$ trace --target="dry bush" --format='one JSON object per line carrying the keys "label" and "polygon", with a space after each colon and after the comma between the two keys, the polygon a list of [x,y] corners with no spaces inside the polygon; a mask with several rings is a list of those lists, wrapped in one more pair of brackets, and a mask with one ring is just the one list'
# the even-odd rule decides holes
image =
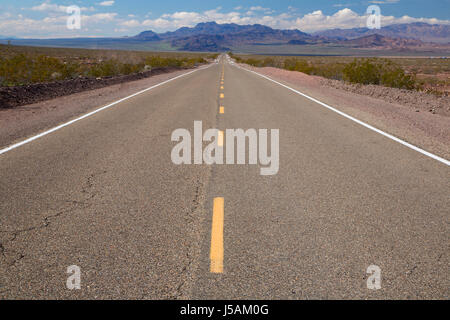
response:
{"label": "dry bush", "polygon": [[128,75],[150,70],[154,68],[191,68],[208,62],[204,59],[209,57],[205,54],[186,53],[170,53],[136,52],[105,50],[71,49],[30,47],[0,46],[0,86],[13,86],[47,82],[83,77],[108,77],[122,75]]}

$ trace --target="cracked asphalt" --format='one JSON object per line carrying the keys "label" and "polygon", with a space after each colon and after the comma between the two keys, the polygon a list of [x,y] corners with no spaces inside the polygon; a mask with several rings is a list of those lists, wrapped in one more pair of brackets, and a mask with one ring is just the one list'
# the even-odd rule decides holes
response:
{"label": "cracked asphalt", "polygon": [[[397,299],[449,299],[449,246],[450,170],[447,166],[366,129],[280,86],[221,61],[221,63],[165,84],[0,156],[0,299]],[[171,134],[175,129],[185,128],[192,132],[195,119],[203,121],[203,128],[234,129],[280,129],[280,172],[274,176],[260,176],[258,166],[242,165],[237,166],[173,165],[170,156],[173,145]],[[212,208],[214,197],[224,197],[224,274],[209,273]],[[366,268],[377,264],[382,270],[382,290],[368,290]],[[73,264],[81,268],[81,290],[68,290],[66,269]],[[225,66],[224,90],[219,90],[223,62]],[[224,105],[225,113],[219,114],[219,105]]]}

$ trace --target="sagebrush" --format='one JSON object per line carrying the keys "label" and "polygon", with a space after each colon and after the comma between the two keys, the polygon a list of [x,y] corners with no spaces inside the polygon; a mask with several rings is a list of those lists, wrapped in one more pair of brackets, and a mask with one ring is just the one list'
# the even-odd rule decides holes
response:
{"label": "sagebrush", "polygon": [[274,67],[288,70],[301,72],[310,75],[314,75],[324,77],[330,79],[343,80],[354,83],[380,85],[390,87],[408,89],[419,89],[421,84],[417,81],[414,73],[408,73],[400,66],[394,62],[388,59],[370,58],[361,58],[351,61],[339,62],[335,60],[325,61],[316,59],[287,57],[283,58],[270,58],[258,59],[253,57],[246,59],[231,53],[231,55],[237,62],[246,64],[257,67]]}
{"label": "sagebrush", "polygon": [[129,52],[74,49],[35,48],[8,46],[0,46],[0,86],[13,86],[47,82],[85,77],[99,78],[133,74],[148,71],[155,68],[191,68],[205,63],[209,60],[216,59],[218,55],[171,53],[155,53]]}

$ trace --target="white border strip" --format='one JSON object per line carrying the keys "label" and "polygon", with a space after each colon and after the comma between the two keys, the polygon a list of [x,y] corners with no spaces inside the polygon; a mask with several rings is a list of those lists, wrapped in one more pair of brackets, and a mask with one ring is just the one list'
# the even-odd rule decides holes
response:
{"label": "white border strip", "polygon": [[99,112],[109,108],[122,102],[153,89],[175,80],[193,73],[198,71],[206,69],[213,65],[209,65],[209,66],[197,69],[162,82],[153,86],[121,99],[86,114],[80,117],[65,123],[34,136],[29,138],[25,140],[0,150],[0,155],[10,151],[38,139],[47,135],[70,125],[81,120],[91,116]]}
{"label": "white border strip", "polygon": [[403,145],[420,153],[436,160],[450,167],[450,161],[419,148],[396,137],[378,129],[349,115],[330,106],[324,103],[301,92],[281,83],[266,76],[239,66],[236,64],[232,64],[236,67],[255,74],[288,89],[312,101],[317,103],[322,106],[335,112],[342,116],[351,120],[369,129],[382,135]]}

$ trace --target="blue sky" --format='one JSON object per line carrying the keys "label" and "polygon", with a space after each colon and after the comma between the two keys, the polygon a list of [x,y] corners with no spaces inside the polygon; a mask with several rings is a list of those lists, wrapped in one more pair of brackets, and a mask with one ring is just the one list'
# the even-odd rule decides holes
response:
{"label": "blue sky", "polygon": [[[420,21],[431,23],[450,24],[450,0],[316,0],[312,1],[294,0],[265,0],[259,1],[219,0],[166,0],[162,1],[148,0],[82,0],[0,0],[0,35],[43,38],[89,36],[96,37],[133,35],[144,30],[153,30],[159,32],[174,30],[183,26],[193,26],[199,22],[214,21],[221,23],[231,23],[246,24],[261,23],[275,28],[292,29],[296,28],[308,32],[334,28],[348,28],[364,26],[367,19],[366,10],[369,5],[379,5],[382,13],[382,25]],[[69,30],[66,26],[67,17],[66,8],[71,5],[77,5],[82,8],[81,30]]]}

